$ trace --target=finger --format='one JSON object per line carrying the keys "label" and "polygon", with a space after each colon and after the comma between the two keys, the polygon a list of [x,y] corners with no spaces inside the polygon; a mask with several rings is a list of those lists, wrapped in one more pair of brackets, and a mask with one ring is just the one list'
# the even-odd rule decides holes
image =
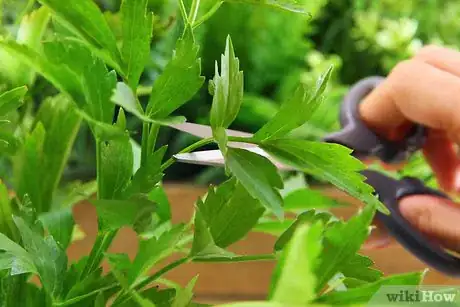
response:
{"label": "finger", "polygon": [[450,201],[437,197],[425,195],[417,195],[403,198],[400,202],[400,212],[408,221],[423,233],[443,246],[454,251],[460,251],[460,222],[460,209],[457,205]]}
{"label": "finger", "polygon": [[423,151],[426,160],[431,167],[436,176],[438,183],[443,190],[447,192],[460,191],[460,179],[457,180],[458,175],[459,163],[454,145],[447,135],[444,131],[431,129],[428,133],[428,136],[424,146]]}
{"label": "finger", "polygon": [[444,130],[453,135],[455,142],[460,141],[460,105],[457,101],[460,94],[460,79],[452,74],[437,68],[423,61],[415,59],[401,62],[380,85],[366,97],[360,105],[360,113],[364,121],[372,128],[386,136],[396,132],[402,127],[407,126],[408,121],[418,123],[436,129]]}
{"label": "finger", "polygon": [[460,52],[452,49],[437,46],[433,45],[429,45],[424,47],[419,51],[417,53],[414,58],[425,62],[441,70],[445,71],[454,75],[460,78]]}

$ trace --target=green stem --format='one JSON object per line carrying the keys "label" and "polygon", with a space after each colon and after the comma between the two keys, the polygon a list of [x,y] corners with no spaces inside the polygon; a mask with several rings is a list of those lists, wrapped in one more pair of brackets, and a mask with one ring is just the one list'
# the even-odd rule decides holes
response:
{"label": "green stem", "polygon": [[185,6],[182,0],[179,0],[179,6],[182,18],[183,18],[185,24],[186,23],[187,25],[188,21],[188,17],[187,15]]}
{"label": "green stem", "polygon": [[193,0],[191,6],[189,16],[189,24],[193,26],[196,20],[198,13],[200,4],[200,0]]}
{"label": "green stem", "polygon": [[145,165],[145,164],[147,160],[149,151],[148,148],[148,141],[150,129],[150,124],[144,122],[143,125],[142,133],[141,148],[141,165]]}
{"label": "green stem", "polygon": [[[205,138],[207,139],[203,139],[185,148],[178,153],[179,154],[188,153],[193,151],[201,147],[211,143],[215,141],[214,140],[213,138]],[[175,162],[175,158],[173,157],[172,157],[166,161],[162,166],[162,171],[163,171],[168,168]]]}
{"label": "green stem", "polygon": [[253,144],[258,145],[262,142],[259,141],[254,139],[255,138],[243,137],[229,136],[228,139],[228,141],[233,142],[237,142]]}
{"label": "green stem", "polygon": [[82,300],[87,298],[98,294],[99,292],[104,291],[110,290],[118,286],[118,283],[114,283],[114,284],[95,290],[77,297],[67,300],[63,302],[56,302],[52,305],[55,306],[66,306],[74,304]]}
{"label": "green stem", "polygon": [[157,139],[159,133],[160,125],[156,124],[151,124],[150,130],[148,136],[147,134],[148,139],[147,146],[147,156],[155,150],[156,143]]}
{"label": "green stem", "polygon": [[80,276],[80,280],[81,280],[88,275],[98,268],[103,260],[104,254],[110,246],[116,235],[118,231],[107,231],[109,232],[98,233],[95,244],[94,244],[87,261],[85,267]]}
{"label": "green stem", "polygon": [[96,139],[96,171],[97,191],[97,195],[98,199],[101,199],[102,191],[103,191],[102,162],[102,147],[103,143],[99,140]]}
{"label": "green stem", "polygon": [[193,24],[193,29],[195,29],[212,17],[224,2],[223,1],[219,1],[206,13],[197,21]]}
{"label": "green stem", "polygon": [[[156,280],[163,275],[175,268],[181,265],[190,261],[192,259],[187,256],[173,262],[167,265],[158,271],[154,274],[148,277],[134,287],[136,292],[137,291],[138,291],[145,287]],[[116,299],[112,305],[114,307],[120,304],[122,304],[127,301],[126,300],[130,298],[129,294],[128,293],[124,293]]]}

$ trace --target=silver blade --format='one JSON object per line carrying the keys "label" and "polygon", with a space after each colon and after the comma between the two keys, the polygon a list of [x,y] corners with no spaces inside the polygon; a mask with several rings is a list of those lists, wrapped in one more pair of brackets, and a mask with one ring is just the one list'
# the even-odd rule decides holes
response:
{"label": "silver blade", "polygon": [[[205,151],[199,151],[191,153],[178,154],[173,157],[179,162],[192,164],[223,167],[225,164],[225,160],[220,150],[209,150]],[[248,148],[244,148],[247,150],[268,158],[279,170],[296,170],[289,166],[280,163],[275,160],[267,153],[259,147],[252,147]]]}
{"label": "silver blade", "polygon": [[[212,137],[213,136],[211,127],[210,126],[192,123],[183,123],[179,124],[170,124],[169,127],[184,132],[188,133],[195,136],[203,139]],[[246,137],[250,138],[254,135],[249,133],[233,130],[227,129],[226,130],[228,136],[242,137]],[[229,146],[240,148],[245,148],[256,147],[256,145],[247,143],[241,143],[229,142]]]}

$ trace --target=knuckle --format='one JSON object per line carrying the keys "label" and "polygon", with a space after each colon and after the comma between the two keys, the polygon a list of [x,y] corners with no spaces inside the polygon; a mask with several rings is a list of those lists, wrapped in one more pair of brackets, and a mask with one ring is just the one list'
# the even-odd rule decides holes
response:
{"label": "knuckle", "polygon": [[429,45],[422,47],[417,53],[414,58],[424,61],[429,61],[439,56],[443,49],[442,47],[435,45]]}

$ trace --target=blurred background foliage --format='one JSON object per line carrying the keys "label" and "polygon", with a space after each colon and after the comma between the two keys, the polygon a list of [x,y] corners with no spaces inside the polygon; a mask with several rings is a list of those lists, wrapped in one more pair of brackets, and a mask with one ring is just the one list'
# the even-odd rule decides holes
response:
{"label": "blurred background foliage", "polygon": [[[224,47],[227,34],[231,35],[235,49],[245,75],[245,98],[241,112],[232,128],[254,132],[268,120],[292,93],[299,80],[311,86],[330,64],[334,65],[334,75],[328,87],[326,99],[310,121],[296,132],[306,138],[317,140],[326,133],[338,128],[338,110],[341,99],[350,85],[364,77],[372,75],[386,75],[397,62],[410,56],[425,44],[433,43],[452,47],[459,46],[460,32],[451,30],[460,28],[460,2],[455,0],[300,0],[295,3],[310,13],[308,17],[272,8],[237,3],[233,0],[225,2],[211,19],[198,28],[197,35],[201,48],[203,73],[208,80],[213,76],[215,63]],[[155,23],[150,62],[142,78],[143,87],[138,93],[142,100],[150,91],[150,86],[169,60],[180,28],[178,24],[177,0],[150,0],[149,7],[155,14]],[[83,126],[75,145],[66,177],[83,179],[94,177],[93,145],[87,129]],[[17,36],[21,19],[38,5],[32,0],[1,0],[1,36]],[[174,165],[166,179],[173,180],[193,180],[199,184],[219,180],[223,175],[223,170],[185,165]],[[197,96],[177,112],[192,122],[207,124],[212,98],[204,87]],[[191,136],[164,129],[160,133],[160,144],[169,144],[170,155],[195,141]],[[117,13],[121,0],[97,0],[115,34],[120,33],[120,21]],[[31,92],[29,107],[33,108],[55,90],[45,80],[38,78]],[[432,181],[431,172],[418,155],[402,173],[416,175],[420,178]],[[137,120],[131,120],[130,127],[134,140],[141,128]],[[212,0],[201,0],[201,8],[204,12],[216,2]],[[1,75],[0,83],[3,88],[11,87],[11,80]]]}

